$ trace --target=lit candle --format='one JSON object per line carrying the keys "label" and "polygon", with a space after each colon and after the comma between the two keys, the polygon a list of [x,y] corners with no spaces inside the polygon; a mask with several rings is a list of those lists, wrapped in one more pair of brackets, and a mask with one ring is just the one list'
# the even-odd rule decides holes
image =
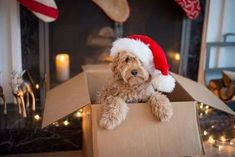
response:
{"label": "lit candle", "polygon": [[56,68],[57,80],[61,81],[65,81],[65,80],[69,79],[70,73],[69,67],[70,67],[69,59],[69,55],[67,54],[60,54],[56,55]]}

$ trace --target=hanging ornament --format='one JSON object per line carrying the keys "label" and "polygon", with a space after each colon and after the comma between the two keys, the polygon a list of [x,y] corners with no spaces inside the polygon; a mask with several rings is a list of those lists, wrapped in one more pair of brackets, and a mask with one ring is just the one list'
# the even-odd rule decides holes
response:
{"label": "hanging ornament", "polygon": [[126,21],[128,19],[130,12],[129,6],[127,0],[91,0],[100,7],[113,21],[122,23]]}
{"label": "hanging ornament", "polygon": [[196,18],[197,18],[197,17],[200,13],[201,8],[200,7],[200,1],[198,0],[175,0],[176,3],[181,6],[181,7],[184,11],[185,12],[187,17],[192,20]]}
{"label": "hanging ornament", "polygon": [[31,11],[40,19],[45,22],[50,22],[55,21],[58,17],[58,10],[56,4],[54,0],[18,0],[19,3]]}

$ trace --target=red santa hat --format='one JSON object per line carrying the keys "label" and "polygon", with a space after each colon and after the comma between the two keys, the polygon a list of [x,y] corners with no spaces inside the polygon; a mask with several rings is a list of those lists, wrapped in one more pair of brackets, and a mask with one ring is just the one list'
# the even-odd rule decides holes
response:
{"label": "red santa hat", "polygon": [[175,80],[169,73],[169,68],[165,54],[164,50],[152,39],[150,37],[143,35],[132,35],[125,38],[120,38],[116,40],[113,44],[113,46],[111,49],[111,56],[115,57],[118,53],[122,51],[126,51],[138,57],[142,62],[145,69],[149,71],[149,72],[153,78],[152,83],[155,89],[159,91],[166,92],[172,92],[175,86]]}

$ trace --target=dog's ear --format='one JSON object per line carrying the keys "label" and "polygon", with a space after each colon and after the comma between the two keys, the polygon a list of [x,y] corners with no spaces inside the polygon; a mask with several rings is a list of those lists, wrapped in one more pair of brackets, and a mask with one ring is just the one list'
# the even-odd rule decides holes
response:
{"label": "dog's ear", "polygon": [[114,77],[115,80],[122,78],[121,77],[119,73],[118,67],[120,60],[120,51],[113,59],[112,66],[112,70]]}

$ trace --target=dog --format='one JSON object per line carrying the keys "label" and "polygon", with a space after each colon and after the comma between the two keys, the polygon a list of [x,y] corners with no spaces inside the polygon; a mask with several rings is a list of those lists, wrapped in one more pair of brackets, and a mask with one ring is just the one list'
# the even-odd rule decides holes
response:
{"label": "dog", "polygon": [[99,123],[102,128],[110,130],[115,128],[121,124],[125,119],[127,115],[129,109],[126,103],[133,103],[146,102],[150,105],[153,115],[160,121],[164,122],[170,120],[173,114],[173,109],[171,104],[168,98],[163,94],[157,91],[155,91],[151,83],[152,78],[150,74],[144,67],[141,61],[135,56],[131,53],[124,51],[117,54],[113,59],[112,67],[113,77],[114,78],[113,82],[102,88],[98,96],[98,100],[103,106],[101,116]]}

